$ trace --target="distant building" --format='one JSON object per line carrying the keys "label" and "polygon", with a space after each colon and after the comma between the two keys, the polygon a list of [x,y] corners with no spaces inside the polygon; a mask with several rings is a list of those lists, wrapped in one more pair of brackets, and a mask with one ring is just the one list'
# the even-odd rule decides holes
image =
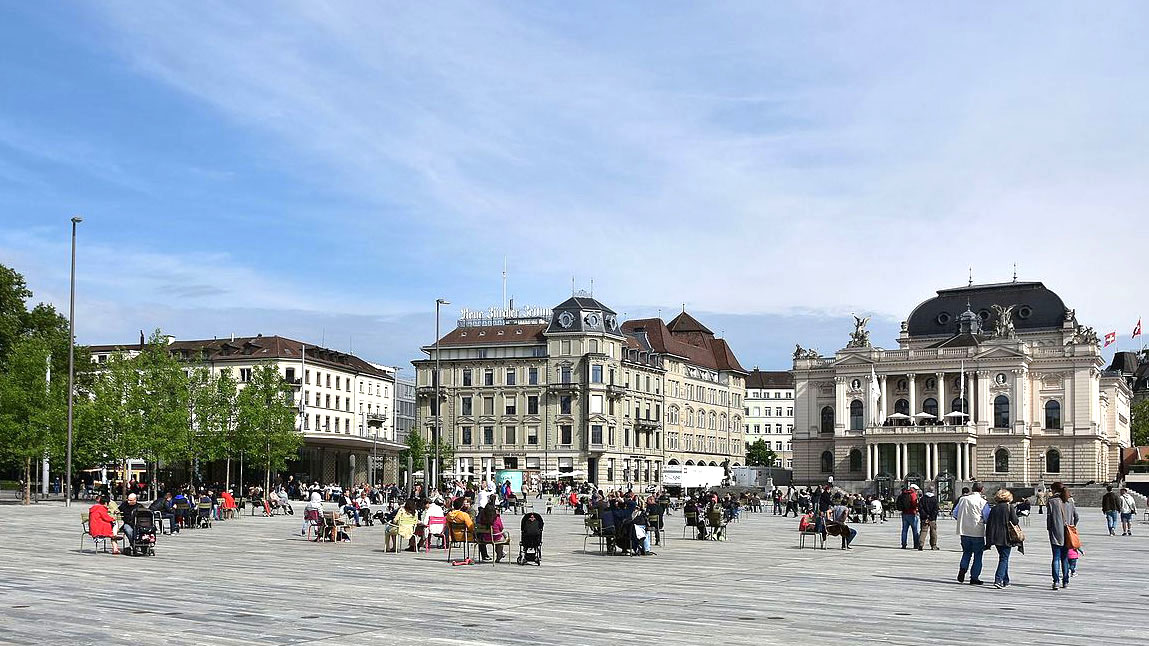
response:
{"label": "distant building", "polygon": [[[394,420],[394,369],[374,365],[356,356],[282,337],[257,335],[253,337],[233,337],[221,339],[180,341],[168,336],[168,347],[173,356],[187,363],[207,366],[216,374],[229,370],[241,389],[250,378],[253,367],[262,362],[275,362],[285,381],[295,389],[295,401],[299,411],[296,427],[305,441],[297,461],[288,464],[288,473],[298,477],[348,485],[368,481],[371,456],[377,453],[382,473],[376,472],[376,481],[397,480],[397,453],[403,447],[397,442]],[[97,364],[106,362],[117,351],[133,357],[144,349],[143,337],[137,344],[91,346],[90,351]]]}
{"label": "distant building", "polygon": [[762,371],[756,368],[746,376],[746,387],[744,433],[746,445],[761,440],[766,442],[777,455],[775,466],[789,468],[793,467],[792,438],[794,426],[794,380],[791,371]]}
{"label": "distant building", "polygon": [[400,443],[404,443],[409,432],[416,428],[417,401],[415,384],[413,380],[400,380],[395,381],[396,441]]}
{"label": "distant building", "polygon": [[794,438],[795,480],[800,483],[823,482],[833,475],[835,484],[854,482],[860,487],[873,480],[1016,483],[1109,481],[1117,476],[1122,452],[1130,443],[1129,413],[1132,390],[1124,377],[1104,372],[1097,334],[1079,321],[1056,294],[1037,281],[948,288],[920,304],[903,324],[896,350],[872,346],[864,319],[859,319],[848,345],[827,358],[798,347],[794,360],[796,423]]}
{"label": "distant building", "polygon": [[[591,297],[579,295],[549,310],[500,310],[493,317],[465,312],[456,328],[423,349],[429,359],[416,361],[419,429],[434,438],[437,408],[441,404],[443,434],[454,446],[455,469],[464,478],[492,478],[499,469],[523,470],[527,479],[569,477],[607,488],[659,485],[664,465],[685,464],[737,465],[744,462],[741,424],[745,374],[727,344],[684,312],[668,324],[657,318],[622,322],[612,310]],[[440,399],[435,399],[436,356],[441,361]]]}

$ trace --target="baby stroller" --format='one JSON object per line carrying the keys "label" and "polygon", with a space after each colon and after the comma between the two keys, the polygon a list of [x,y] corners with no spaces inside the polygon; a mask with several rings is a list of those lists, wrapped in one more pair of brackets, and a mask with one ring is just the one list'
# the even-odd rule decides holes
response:
{"label": "baby stroller", "polygon": [[130,556],[154,556],[154,548],[156,540],[156,532],[153,517],[150,513],[140,513],[135,516],[134,535],[129,541],[123,553]]}
{"label": "baby stroller", "polygon": [[518,565],[530,563],[541,566],[541,549],[542,535],[544,523],[542,518],[537,512],[529,512],[523,516],[521,523],[520,551],[517,560]]}

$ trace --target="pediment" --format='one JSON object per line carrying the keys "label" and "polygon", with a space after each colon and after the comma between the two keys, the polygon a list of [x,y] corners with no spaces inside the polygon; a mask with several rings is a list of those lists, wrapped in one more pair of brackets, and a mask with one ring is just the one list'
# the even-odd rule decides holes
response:
{"label": "pediment", "polygon": [[1019,358],[1024,359],[1028,356],[1019,349],[1007,346],[984,346],[982,351],[974,355],[974,358],[981,359],[988,359],[1001,358],[1010,359]]}
{"label": "pediment", "polygon": [[848,367],[857,366],[868,367],[876,365],[876,362],[864,356],[851,355],[847,355],[837,360],[832,364],[835,368],[840,367]]}

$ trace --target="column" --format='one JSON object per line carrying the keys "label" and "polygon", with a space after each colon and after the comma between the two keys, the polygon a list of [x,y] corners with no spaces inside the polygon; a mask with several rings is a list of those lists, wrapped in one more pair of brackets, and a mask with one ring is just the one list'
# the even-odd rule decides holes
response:
{"label": "column", "polygon": [[910,409],[909,414],[912,416],[921,411],[918,403],[916,399],[916,374],[907,374],[908,387],[909,393],[909,401]]}
{"label": "column", "polygon": [[949,411],[950,406],[946,396],[945,377],[945,372],[939,372],[934,375],[937,381],[938,415],[942,421],[948,423],[951,418],[944,417]]}
{"label": "column", "polygon": [[931,444],[931,451],[934,468],[934,479],[940,474],[939,457],[939,452],[938,445],[936,442]]}
{"label": "column", "polygon": [[872,445],[868,444],[865,446],[866,462],[866,480],[870,480],[873,479],[873,474],[872,467],[873,463],[872,458]]}
{"label": "column", "polygon": [[878,375],[880,394],[880,403],[878,424],[880,425],[885,423],[887,416],[888,405],[887,396],[887,375]]}
{"label": "column", "polygon": [[971,480],[977,480],[976,452],[976,444],[966,444],[967,464],[967,478]]}
{"label": "column", "polygon": [[1021,368],[1012,370],[1013,381],[1011,391],[1011,421],[1010,426],[1011,430],[1018,430],[1019,425],[1024,430],[1026,418],[1025,414],[1023,387],[1023,374]]}
{"label": "column", "polygon": [[931,481],[934,477],[933,473],[934,467],[932,460],[932,449],[933,443],[925,443],[925,470],[923,474],[924,478]]}
{"label": "column", "polygon": [[835,377],[835,434],[840,435],[842,431],[848,427],[848,416],[849,414],[847,402],[847,382],[845,377]]}
{"label": "column", "polygon": [[898,443],[895,445],[896,449],[896,468],[895,477],[899,479],[903,478],[903,443]]}
{"label": "column", "polygon": [[979,425],[988,427],[992,422],[990,411],[989,391],[990,379],[990,371],[980,370],[976,372],[976,389],[977,395],[975,412],[977,421]]}

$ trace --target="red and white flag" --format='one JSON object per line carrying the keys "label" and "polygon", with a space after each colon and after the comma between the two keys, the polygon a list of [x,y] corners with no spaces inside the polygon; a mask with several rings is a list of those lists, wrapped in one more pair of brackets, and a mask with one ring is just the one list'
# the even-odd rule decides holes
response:
{"label": "red and white flag", "polygon": [[1112,344],[1115,343],[1117,335],[1115,331],[1105,334],[1104,339],[1104,343],[1103,347],[1107,347]]}
{"label": "red and white flag", "polygon": [[1136,338],[1142,335],[1142,327],[1141,320],[1140,317],[1133,331],[1131,338]]}

